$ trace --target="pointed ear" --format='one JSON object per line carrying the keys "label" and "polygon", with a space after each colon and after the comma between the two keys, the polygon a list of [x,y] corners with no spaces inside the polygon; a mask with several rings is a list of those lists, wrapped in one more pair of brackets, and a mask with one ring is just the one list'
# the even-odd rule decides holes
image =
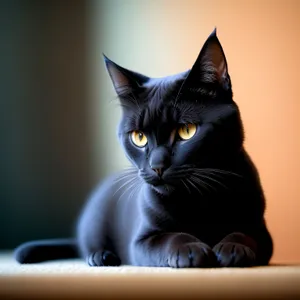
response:
{"label": "pointed ear", "polygon": [[210,35],[204,44],[196,61],[192,68],[188,77],[193,84],[194,88],[195,83],[198,87],[201,83],[208,84],[216,83],[226,90],[228,90],[231,88],[230,77],[228,73],[228,68],[226,58],[224,52],[216,34],[216,28]]}
{"label": "pointed ear", "polygon": [[103,54],[104,60],[106,67],[107,70],[109,74],[116,92],[119,96],[125,95],[133,92],[139,88],[141,87],[141,85],[149,80],[149,78],[143,75],[126,69],[116,64]]}

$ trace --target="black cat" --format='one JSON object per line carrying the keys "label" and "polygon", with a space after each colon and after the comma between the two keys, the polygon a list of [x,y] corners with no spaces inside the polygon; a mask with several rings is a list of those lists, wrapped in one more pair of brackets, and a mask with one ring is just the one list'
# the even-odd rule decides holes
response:
{"label": "black cat", "polygon": [[265,201],[257,170],[243,147],[244,134],[239,110],[232,98],[231,84],[226,59],[215,30],[208,38],[191,70],[180,74],[163,78],[150,78],[121,67],[104,56],[107,69],[119,98],[123,113],[118,132],[120,142],[133,168],[107,179],[95,192],[87,203],[78,222],[77,240],[57,240],[29,242],[18,247],[15,252],[16,259],[23,264],[58,258],[75,257],[78,252],[92,266],[116,266],[123,264],[142,266],[158,266],[179,268],[190,267],[244,267],[260,265],[267,265],[272,255],[272,241],[264,220]]}

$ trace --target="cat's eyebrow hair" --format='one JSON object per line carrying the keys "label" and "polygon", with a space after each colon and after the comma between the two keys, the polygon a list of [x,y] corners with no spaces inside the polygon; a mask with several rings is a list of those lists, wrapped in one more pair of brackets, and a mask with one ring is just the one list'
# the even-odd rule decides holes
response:
{"label": "cat's eyebrow hair", "polygon": [[131,125],[132,124],[125,124],[122,130],[122,131],[128,133],[126,132],[131,132],[139,129],[137,128],[136,127]]}
{"label": "cat's eyebrow hair", "polygon": [[138,117],[134,115],[132,116],[126,116],[125,118],[126,122],[125,120],[122,130],[124,132],[130,132],[136,130],[141,130],[138,125]]}
{"label": "cat's eyebrow hair", "polygon": [[179,123],[199,123],[201,120],[201,114],[204,110],[204,108],[200,106],[201,107],[198,107],[189,103],[190,104],[185,104],[178,108],[179,109],[179,113],[178,118],[176,121]]}

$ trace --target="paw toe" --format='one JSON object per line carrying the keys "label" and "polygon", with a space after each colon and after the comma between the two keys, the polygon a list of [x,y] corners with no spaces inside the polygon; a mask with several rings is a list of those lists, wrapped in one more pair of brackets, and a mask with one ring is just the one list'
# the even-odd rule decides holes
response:
{"label": "paw toe", "polygon": [[187,268],[208,267],[214,267],[216,264],[216,258],[214,252],[206,245],[202,243],[188,243],[181,246],[175,251],[173,253],[170,257],[168,262],[169,266],[176,268]]}
{"label": "paw toe", "polygon": [[113,253],[109,251],[104,251],[102,257],[104,266],[118,266],[122,263],[121,262],[120,258]]}
{"label": "paw toe", "polygon": [[255,265],[256,256],[254,252],[248,247],[244,245],[237,243],[228,242],[224,243],[220,243],[216,245],[213,249],[215,253],[220,266],[223,267],[250,267]]}
{"label": "paw toe", "polygon": [[91,253],[87,258],[87,262],[89,266],[119,266],[121,263],[120,259],[113,253],[110,251],[98,251]]}

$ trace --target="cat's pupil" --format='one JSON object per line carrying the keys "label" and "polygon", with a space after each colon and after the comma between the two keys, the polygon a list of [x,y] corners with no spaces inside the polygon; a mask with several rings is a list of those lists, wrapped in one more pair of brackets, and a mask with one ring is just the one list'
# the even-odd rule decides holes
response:
{"label": "cat's pupil", "polygon": [[185,125],[187,134],[189,134],[189,126],[187,125]]}
{"label": "cat's pupil", "polygon": [[143,138],[143,133],[139,132],[138,137],[141,142]]}

